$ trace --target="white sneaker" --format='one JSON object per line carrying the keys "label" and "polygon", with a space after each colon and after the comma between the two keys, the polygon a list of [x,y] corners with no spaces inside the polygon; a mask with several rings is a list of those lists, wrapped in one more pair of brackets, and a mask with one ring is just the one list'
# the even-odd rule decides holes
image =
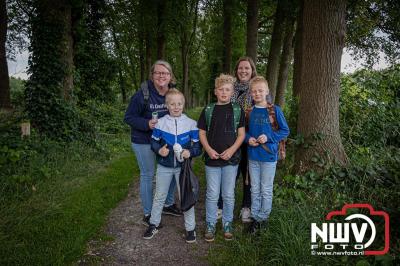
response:
{"label": "white sneaker", "polygon": [[251,222],[251,213],[250,208],[245,207],[241,209],[240,215],[242,219],[243,224],[244,223],[248,223]]}
{"label": "white sneaker", "polygon": [[222,209],[218,209],[217,212],[217,220],[221,219],[222,217]]}

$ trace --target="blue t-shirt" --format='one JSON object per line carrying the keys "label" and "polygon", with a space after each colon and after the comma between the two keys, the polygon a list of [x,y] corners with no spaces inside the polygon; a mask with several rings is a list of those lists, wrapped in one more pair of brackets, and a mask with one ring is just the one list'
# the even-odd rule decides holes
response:
{"label": "blue t-shirt", "polygon": [[286,121],[282,111],[278,106],[274,106],[276,118],[279,128],[277,131],[274,131],[271,124],[268,111],[266,107],[254,106],[253,110],[250,112],[249,127],[248,132],[246,132],[246,137],[245,141],[248,143],[250,137],[254,137],[256,140],[260,135],[265,134],[267,137],[267,141],[265,144],[271,152],[267,152],[264,148],[259,145],[255,147],[248,145],[248,159],[265,162],[274,162],[278,160],[278,145],[279,141],[285,138],[289,135],[289,128]]}

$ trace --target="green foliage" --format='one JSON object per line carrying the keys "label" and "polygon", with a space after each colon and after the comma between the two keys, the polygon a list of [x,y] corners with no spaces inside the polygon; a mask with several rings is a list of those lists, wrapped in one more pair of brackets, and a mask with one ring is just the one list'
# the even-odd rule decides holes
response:
{"label": "green foliage", "polygon": [[24,106],[24,93],[25,85],[26,81],[18,78],[10,77],[10,95],[13,106]]}
{"label": "green foliage", "polygon": [[351,149],[355,147],[361,147],[380,148],[387,145],[392,146],[399,146],[400,126],[400,122],[398,118],[400,115],[399,86],[400,88],[400,65],[397,65],[392,68],[380,71],[374,71],[362,70],[350,75],[345,75],[342,79],[342,92],[340,100],[341,107],[340,112],[341,135],[344,139],[347,147]]}

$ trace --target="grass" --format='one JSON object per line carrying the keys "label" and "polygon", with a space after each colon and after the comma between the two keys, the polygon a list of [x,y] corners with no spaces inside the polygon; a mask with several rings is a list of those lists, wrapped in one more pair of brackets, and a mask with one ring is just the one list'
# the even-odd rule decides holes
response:
{"label": "grass", "polygon": [[[87,241],[96,237],[106,220],[108,213],[121,200],[127,196],[128,186],[132,181],[134,172],[138,172],[132,153],[124,149],[111,148],[113,143],[126,141],[114,136],[113,140],[107,140],[109,153],[91,149],[82,145],[74,146],[62,152],[56,148],[49,150],[45,157],[50,161],[47,162],[38,156],[36,164],[42,162],[50,174],[49,178],[42,180],[36,184],[34,190],[29,197],[16,197],[1,198],[0,205],[1,214],[0,221],[0,265],[62,265],[71,263],[76,260],[84,253]],[[129,147],[128,143],[123,144]]]}

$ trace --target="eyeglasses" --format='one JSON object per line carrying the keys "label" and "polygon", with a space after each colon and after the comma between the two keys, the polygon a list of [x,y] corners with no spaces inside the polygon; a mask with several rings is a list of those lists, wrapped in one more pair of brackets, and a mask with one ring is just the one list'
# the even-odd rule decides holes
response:
{"label": "eyeglasses", "polygon": [[158,76],[168,76],[171,74],[168,72],[161,72],[155,71],[154,70],[153,75]]}

